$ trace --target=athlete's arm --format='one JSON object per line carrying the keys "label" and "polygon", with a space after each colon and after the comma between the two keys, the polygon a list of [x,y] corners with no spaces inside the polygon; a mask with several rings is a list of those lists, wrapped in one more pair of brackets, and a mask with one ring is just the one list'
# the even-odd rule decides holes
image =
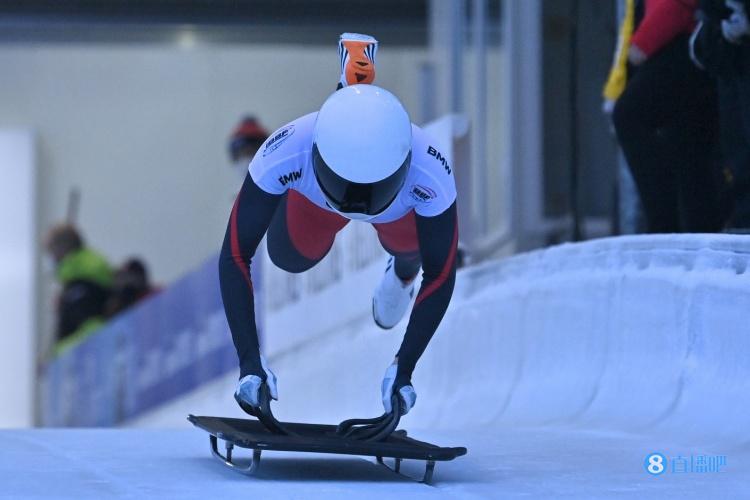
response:
{"label": "athlete's arm", "polygon": [[261,364],[255,314],[253,288],[250,273],[250,265],[252,257],[266,232],[282,195],[271,194],[261,189],[248,173],[232,210],[219,260],[219,272],[221,291],[225,312],[239,359],[241,378],[247,375],[256,375],[265,380],[266,376]]}
{"label": "athlete's arm", "polygon": [[410,384],[411,376],[417,362],[426,348],[443,317],[451,299],[455,282],[458,235],[456,203],[454,201],[449,208],[437,216],[427,217],[416,214],[416,221],[423,271],[422,283],[413,308],[403,341],[397,355],[398,367],[395,384],[396,389]]}

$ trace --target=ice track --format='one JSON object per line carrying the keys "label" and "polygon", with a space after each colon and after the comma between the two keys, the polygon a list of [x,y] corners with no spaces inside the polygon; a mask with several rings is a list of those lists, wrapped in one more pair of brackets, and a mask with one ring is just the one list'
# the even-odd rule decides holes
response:
{"label": "ice track", "polygon": [[[239,415],[231,399],[232,377],[218,381],[134,425],[142,426],[185,426],[181,429],[55,430],[0,431],[0,496],[80,498],[126,497],[230,498],[257,495],[267,498],[380,498],[386,495],[445,498],[563,497],[568,498],[750,498],[750,269],[750,243],[746,236],[694,236],[614,238],[538,251],[461,272],[453,306],[414,375],[418,404],[401,422],[413,437],[448,446],[467,445],[469,455],[436,466],[434,487],[417,484],[389,472],[370,459],[265,453],[257,477],[251,479],[227,470],[209,456],[207,437],[182,420],[188,412]],[[346,326],[270,360],[279,378],[280,401],[273,407],[279,419],[328,423],[379,412],[378,384],[397,346],[404,326],[385,333],[363,320]],[[643,463],[650,452],[660,452],[670,460],[663,475],[648,475]],[[723,457],[721,472],[700,472],[696,460]],[[418,477],[422,465],[404,462],[402,471]]]}

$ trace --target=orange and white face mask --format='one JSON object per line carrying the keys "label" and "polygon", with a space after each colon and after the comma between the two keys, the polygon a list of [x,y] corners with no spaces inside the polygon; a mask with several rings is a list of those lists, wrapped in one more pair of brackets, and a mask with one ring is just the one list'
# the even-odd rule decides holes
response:
{"label": "orange and white face mask", "polygon": [[339,53],[342,73],[340,82],[342,86],[358,84],[369,84],[373,82],[375,78],[375,57],[378,46],[378,41],[371,36],[354,33],[345,33],[340,36],[339,45]]}

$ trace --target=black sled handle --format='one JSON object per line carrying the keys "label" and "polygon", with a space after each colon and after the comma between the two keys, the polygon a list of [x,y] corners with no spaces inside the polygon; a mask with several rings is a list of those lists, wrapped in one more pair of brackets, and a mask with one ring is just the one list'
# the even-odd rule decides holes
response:
{"label": "black sled handle", "polygon": [[255,417],[273,434],[294,436],[295,434],[284,427],[284,425],[275,418],[272,412],[270,404],[271,400],[270,391],[267,384],[265,382],[260,385],[259,394],[260,406],[256,408],[249,405],[243,402],[239,402],[242,409],[247,413]]}
{"label": "black sled handle", "polygon": [[402,409],[402,402],[400,396],[394,393],[391,400],[393,410],[389,413],[385,413],[379,417],[368,419],[350,419],[342,422],[337,426],[336,434],[345,438],[362,441],[376,442],[386,440],[396,429],[399,423]]}

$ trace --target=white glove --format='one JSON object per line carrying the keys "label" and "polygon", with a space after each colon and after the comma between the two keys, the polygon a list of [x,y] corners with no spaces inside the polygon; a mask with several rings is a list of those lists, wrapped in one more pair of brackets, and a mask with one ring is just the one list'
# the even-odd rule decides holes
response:
{"label": "white glove", "polygon": [[[387,369],[384,376],[381,387],[382,401],[386,413],[392,413],[391,399],[394,389],[394,384],[396,379],[397,369],[397,364],[393,362]],[[417,397],[416,393],[412,385],[408,384],[401,387],[398,391],[403,403],[403,410],[402,415],[407,414],[414,405]]]}
{"label": "white glove", "polygon": [[740,44],[742,37],[750,34],[750,27],[743,3],[737,0],[726,0],[726,4],[733,12],[728,19],[723,20],[721,24],[724,38],[729,42],[735,44]]}
{"label": "white glove", "polygon": [[[260,406],[259,395],[259,391],[263,381],[258,375],[247,375],[239,380],[234,396],[238,402],[243,402],[251,406],[256,408]],[[274,400],[278,400],[277,379],[275,375],[268,367],[265,359],[261,354],[260,358],[262,367],[266,374],[266,383],[268,386],[270,395]]]}

